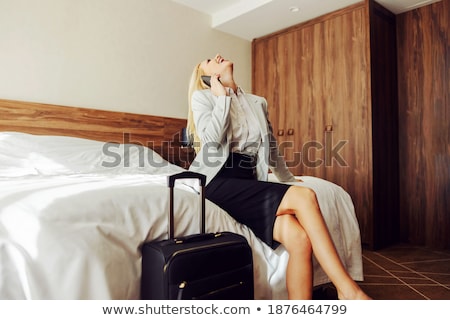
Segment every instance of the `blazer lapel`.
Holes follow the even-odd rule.
[[[251,97],[253,98],[249,98],[246,94],[245,96],[246,98],[252,108],[252,111],[254,115],[258,121],[261,129],[261,136],[265,138],[268,132],[268,128],[266,116],[265,111],[261,103],[261,100],[254,96]]]

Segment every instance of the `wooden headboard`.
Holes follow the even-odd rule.
[[[186,157],[192,157],[192,150],[181,148],[180,139],[181,131],[186,125],[186,120],[174,118],[136,114],[132,113],[108,111],[29,102],[0,99],[0,131],[14,131],[42,135],[58,135],[78,137],[107,142],[130,143],[140,144],[151,148],[158,152],[166,159],[181,166],[186,167]]]

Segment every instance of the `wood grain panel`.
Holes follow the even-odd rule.
[[[300,165],[290,169],[296,174],[316,176],[341,185],[353,198],[364,241],[370,243],[372,239],[372,180],[370,71],[368,37],[369,37],[367,10],[365,3],[361,3],[285,30],[268,37],[257,39],[253,42],[253,92],[267,98],[270,110],[270,118],[277,129],[294,129],[294,138],[295,153],[301,153],[302,161]],[[281,136],[278,140],[284,142],[292,137]],[[285,153],[288,159],[292,159],[292,153]]]
[[[145,145],[150,144],[160,145],[164,141],[172,141],[174,136],[185,124],[185,120],[127,113],[61,106],[28,102],[5,100],[0,100],[0,129],[4,131],[18,129],[23,132],[39,134],[56,134],[80,137],[103,141],[124,142],[124,136],[129,136],[135,141]]]
[[[401,236],[403,240],[415,244],[441,248],[450,248],[450,211],[449,207],[450,191],[450,76],[450,0],[444,0],[397,16],[398,57],[399,65],[399,105],[400,119],[399,130],[400,152],[400,183],[401,189],[400,198]]]
[[[185,150],[180,154],[180,130],[186,126],[186,120],[166,117],[153,116],[91,109],[19,101],[5,100],[0,100],[0,131],[15,131],[43,135],[56,135],[71,136],[109,142],[140,144],[154,149],[173,162],[179,164],[186,160],[186,156],[193,156]]]

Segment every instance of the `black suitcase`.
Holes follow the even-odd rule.
[[[204,189],[206,181],[206,176],[196,173],[187,171],[167,177],[170,190],[168,240],[147,242],[142,247],[141,299],[171,300],[192,299],[237,300],[254,298],[253,266],[252,251],[245,237],[231,232],[205,233],[205,202]],[[201,216],[200,221],[200,233],[174,239],[173,206],[173,190],[176,179],[195,178],[199,179],[201,188],[200,197]]]

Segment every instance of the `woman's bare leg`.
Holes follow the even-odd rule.
[[[307,300],[312,299],[313,273],[312,268],[312,248],[308,236],[295,217],[289,214],[278,215],[275,221],[274,230],[274,239],[283,244],[289,254],[289,259],[286,274],[286,283],[288,294],[288,298],[294,300]]]
[[[292,212],[299,223],[306,233],[309,239],[315,256],[323,269],[337,289],[339,299],[370,299],[360,288],[350,276],[344,267],[339,257],[320,210],[314,191],[308,188],[296,186],[293,186],[288,189],[279,206],[278,213]]]

